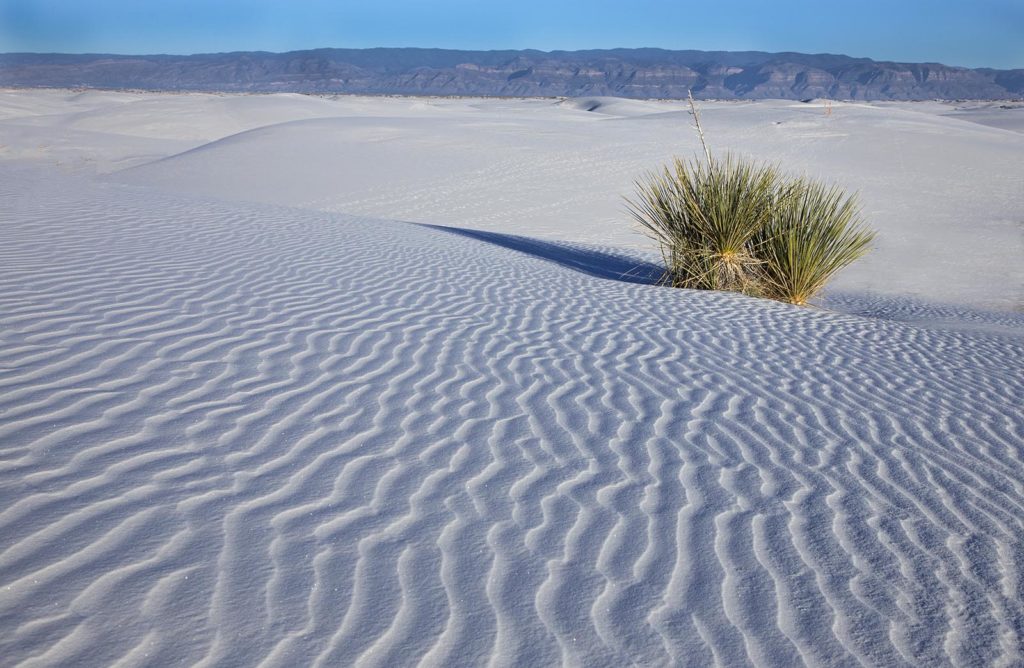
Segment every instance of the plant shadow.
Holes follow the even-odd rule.
[[[600,278],[631,283],[649,285],[658,284],[664,273],[663,267],[638,257],[605,249],[598,249],[562,242],[552,242],[529,237],[423,223],[418,223],[420,226],[466,237],[493,244],[556,263],[567,268]]]

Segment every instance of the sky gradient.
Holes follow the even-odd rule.
[[[737,0],[725,3],[660,0],[568,0],[520,0],[498,4],[476,0],[333,0],[247,0],[0,0],[0,52],[20,51],[77,53],[180,54],[251,50],[284,51],[323,47],[430,47],[464,49],[576,49],[630,47],[655,47],[678,49],[823,52],[908,62],[933,62],[972,67],[1024,68],[1024,0],[848,1],[831,2]]]

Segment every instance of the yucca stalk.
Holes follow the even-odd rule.
[[[841,189],[806,180],[793,182],[793,190],[782,206],[776,207],[769,223],[760,230],[754,241],[757,255],[764,261],[761,270],[765,296],[803,306],[819,292],[833,275],[864,255],[868,251],[875,234],[864,226],[856,196],[847,196]]]

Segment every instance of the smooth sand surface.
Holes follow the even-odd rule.
[[[947,116],[940,106],[803,105],[786,102],[702,105],[715,148],[732,148],[858,187],[881,238],[873,259],[846,272],[822,309],[805,309],[733,295],[657,288],[652,248],[630,230],[619,199],[638,172],[696,145],[677,103],[608,100],[452,100],[33,92],[0,92],[0,664],[17,666],[580,665],[1019,665],[1024,659],[1024,315],[1020,314],[1021,134]]]
[[[0,157],[40,160],[70,170],[103,173],[109,180],[213,197],[630,248],[652,248],[630,221],[623,202],[638,177],[665,164],[674,154],[689,158],[700,150],[685,103],[596,98],[565,100],[512,100],[342,97],[335,100],[297,95],[170,95],[47,91],[0,93]],[[1024,133],[990,124],[1016,125],[1021,109],[998,104],[884,103],[833,103],[829,114],[823,102],[766,101],[755,103],[700,103],[711,148],[777,163],[788,172],[822,179],[860,193],[867,221],[880,232],[874,253],[836,279],[834,289],[1024,311]]]

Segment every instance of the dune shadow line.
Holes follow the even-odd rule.
[[[419,223],[420,226],[483,241],[537,257],[595,277],[631,283],[650,285],[657,284],[664,273],[663,268],[654,263],[637,258],[602,250],[583,248],[563,243],[546,241],[533,238],[471,229]]]

